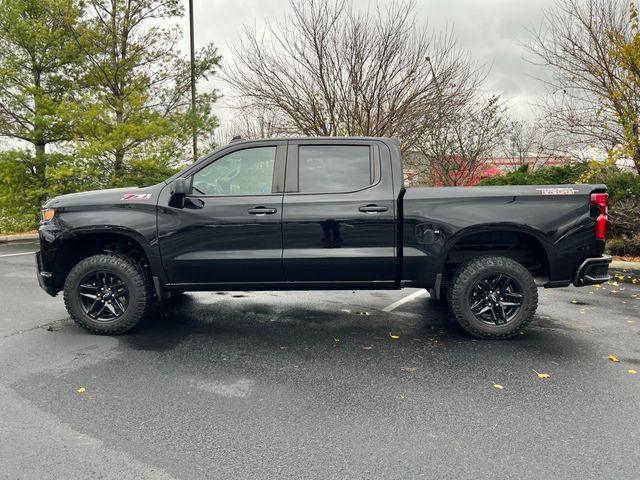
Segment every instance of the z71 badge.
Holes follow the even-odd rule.
[[[152,194],[148,193],[146,194],[125,194],[121,196],[121,201],[138,200],[145,200],[151,198]]]

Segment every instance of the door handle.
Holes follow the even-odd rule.
[[[384,212],[388,211],[388,207],[384,206],[381,206],[373,204],[367,204],[369,205],[364,205],[359,207],[359,211],[361,212],[368,213],[375,213]]]
[[[262,206],[256,206],[258,207],[251,208],[248,210],[248,214],[261,216],[265,215],[278,213],[276,208],[269,208]]]

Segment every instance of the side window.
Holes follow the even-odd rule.
[[[365,145],[301,145],[298,152],[299,188],[299,193],[335,193],[356,191],[370,186],[373,182],[373,164],[370,147]]]
[[[193,178],[192,189],[192,195],[209,196],[226,196],[265,195],[271,193],[276,152],[276,146],[269,146],[244,149],[230,153],[218,159],[195,174]]]

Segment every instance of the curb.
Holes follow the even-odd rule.
[[[0,244],[7,243],[30,240],[37,240],[40,236],[36,233],[34,234],[24,234],[6,235],[0,236]]]
[[[611,275],[611,281],[616,282],[614,281],[625,283],[637,284],[640,280],[640,262],[616,261],[611,262],[609,270]]]
[[[639,270],[640,268],[640,262],[623,261],[617,260],[613,260],[610,265],[610,268],[615,269],[622,269]]]

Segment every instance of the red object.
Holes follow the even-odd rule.
[[[607,193],[595,193],[591,195],[591,204],[599,207],[600,211],[599,215],[596,219],[596,238],[604,240],[606,237],[606,231],[608,219],[607,213],[608,195]]]
[[[431,182],[432,186],[437,187],[448,185],[463,186],[472,186],[476,185],[483,179],[505,174],[499,166],[488,163],[483,163],[474,165],[461,156],[452,156],[447,159],[446,166],[442,165],[438,168],[435,168],[432,174]]]

